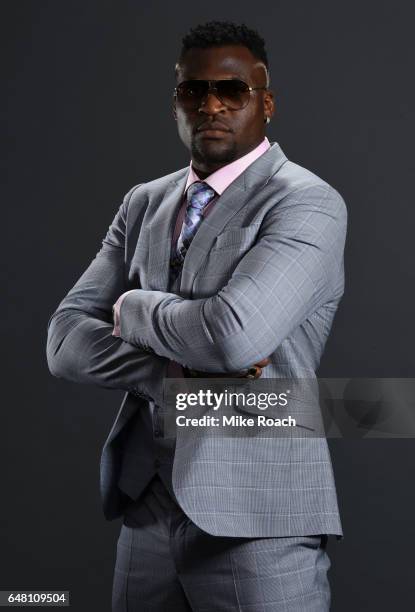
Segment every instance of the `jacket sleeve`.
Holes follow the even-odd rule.
[[[160,404],[162,396],[162,386],[168,360],[131,345],[113,336],[112,307],[120,295],[127,289],[125,281],[125,251],[126,221],[129,202],[135,187],[125,197],[102,243],[102,247],[80,278],[62,301],[48,322],[47,343],[47,360],[50,372],[55,376],[81,383],[89,383],[108,388],[125,390]]]
[[[126,341],[137,346],[150,346],[158,355],[169,358],[191,368],[208,371],[233,371],[245,368],[273,353],[284,339],[322,305],[333,299],[340,299],[343,289],[343,253],[346,233],[347,215],[345,204],[339,193],[325,183],[316,184],[296,190],[272,207],[263,220],[257,241],[241,260],[226,285],[214,296],[196,300],[183,299],[174,294],[157,291],[135,290],[128,294],[122,304],[120,312],[120,334]]]

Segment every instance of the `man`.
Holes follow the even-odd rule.
[[[191,166],[129,190],[104,239],[101,250],[49,320],[47,355],[52,374],[75,381],[126,390],[125,398],[102,452],[101,487],[106,518],[123,517],[113,584],[113,610],[320,611],[329,609],[328,559],[325,547],[328,534],[342,535],[330,457],[325,438],[283,439],[184,437],[178,432],[176,441],[163,436],[163,384],[167,376],[207,375],[273,378],[314,376],[343,290],[343,255],[346,227],[346,208],[340,195],[322,179],[288,160],[277,143],[269,144],[264,131],[274,112],[264,41],[251,29],[226,22],[213,22],[193,28],[185,38],[176,70],[177,83],[173,110],[181,139],[191,154]]]

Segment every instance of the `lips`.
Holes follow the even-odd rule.
[[[231,132],[231,130],[222,124],[214,123],[208,123],[210,124],[205,123],[196,130],[196,133],[199,134],[200,138],[207,139],[217,140],[218,139],[223,139],[227,134]]]
[[[222,124],[218,123],[205,123],[198,127],[196,131],[199,132],[230,132],[230,129]]]

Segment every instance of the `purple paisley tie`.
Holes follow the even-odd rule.
[[[182,228],[177,243],[177,245],[173,252],[171,260],[171,274],[174,279],[182,266],[187,251],[203,218],[203,210],[217,193],[207,184],[199,181],[190,185],[187,191],[187,206]]]

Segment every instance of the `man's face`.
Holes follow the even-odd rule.
[[[265,137],[265,127],[264,118],[272,116],[274,110],[273,97],[270,91],[258,90],[251,92],[249,102],[245,108],[238,110],[230,110],[211,92],[202,101],[198,108],[191,110],[183,108],[179,101],[175,102],[173,111],[177,122],[179,135],[182,141],[190,151],[195,169],[206,175],[244,155],[255,148]],[[189,80],[205,80],[240,79],[252,87],[262,87],[267,85],[267,75],[265,65],[253,56],[249,49],[239,44],[205,49],[192,49],[187,52],[177,68],[177,84]]]

